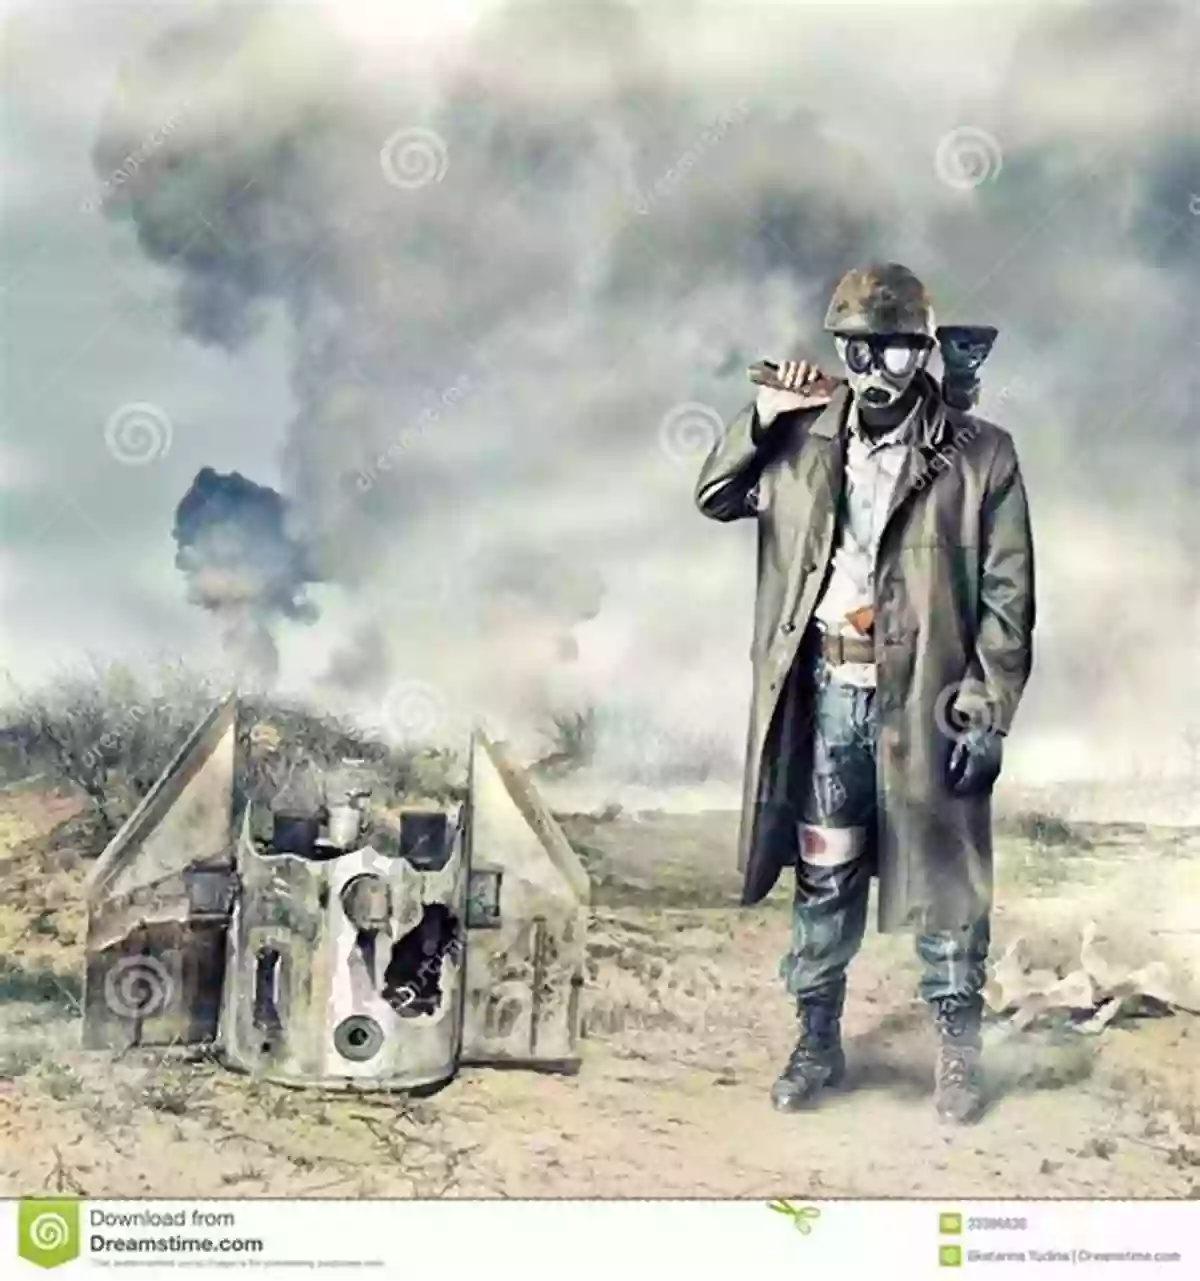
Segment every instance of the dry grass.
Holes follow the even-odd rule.
[[[681,1194],[745,1192],[747,1151],[769,1150],[775,1130],[754,1131],[766,1082],[787,1046],[773,968],[786,926],[785,901],[749,915],[734,907],[738,879],[731,866],[733,817],[595,814],[568,821],[569,835],[586,850],[598,892],[590,943],[587,1013],[590,1066],[577,1080],[561,1083],[505,1073],[470,1074],[432,1101],[300,1091],[225,1071],[206,1050],[112,1055],[78,1050],[83,880],[89,866],[75,822],[88,806],[84,795],[26,792],[0,797],[0,1082],[13,1131],[0,1130],[1,1171],[13,1187],[69,1190],[84,1195],[404,1196],[546,1194],[539,1170],[554,1159],[575,1193],[612,1195],[630,1185],[625,1150],[635,1139],[666,1144],[661,1184]],[[1049,1193],[1147,1187],[1158,1177],[1184,1189],[1196,1182],[1198,1098],[1187,1022],[1168,1019],[1112,1030],[1096,1040],[993,1033],[990,1074],[1010,1116],[1040,1118],[1037,1143],[1012,1142],[1014,1172],[1032,1151]],[[860,1061],[867,1132],[904,1119],[873,1092],[895,1087],[911,1049],[920,1093],[928,1070],[917,1054],[925,1020],[907,1021],[896,966],[913,966],[909,951],[875,938],[857,971],[855,1054]],[[1036,862],[1054,860],[1060,877],[1088,876],[1093,853],[1139,861],[1141,837],[1119,833],[1108,852],[1102,834],[1081,827],[1064,832],[1032,820],[1026,833],[1001,834],[1002,863],[1019,872],[1020,896],[1005,889],[1001,901],[1027,908],[1038,891]],[[853,1116],[809,1135],[833,1185],[855,1191],[858,1169],[830,1134]],[[1079,1116],[1080,1098],[1102,1094],[1112,1103],[1093,1104],[1093,1145],[1056,1138],[1050,1110]],[[1046,964],[1072,960],[1078,947],[1078,928],[1065,922],[1060,933],[1044,937]],[[754,1137],[731,1165],[721,1155],[730,1115]],[[260,749],[271,744],[266,716],[243,727]],[[584,1166],[609,1161],[606,1183],[584,1186]],[[1005,1171],[1007,1133],[984,1139]],[[671,1146],[699,1134],[686,1161]],[[608,1152],[603,1135],[625,1136]],[[1074,881],[1057,898],[1074,901]]]
[[[0,715],[0,786],[20,790],[30,780],[83,803],[56,842],[76,857],[97,856],[174,757],[189,734],[223,693],[201,674],[171,663],[139,674],[122,664],[109,664],[65,676],[39,690],[18,692]],[[375,735],[312,706],[254,695],[239,702],[238,751],[234,791],[235,826],[248,800],[269,807],[285,792],[308,807],[322,802],[324,776],[350,758],[360,762],[374,788],[373,800],[385,808],[415,798],[451,801],[462,798],[466,762],[451,752],[413,747],[398,749]],[[0,831],[0,848],[20,844],[21,833]]]

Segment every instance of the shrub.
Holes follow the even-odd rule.
[[[534,768],[544,771],[569,771],[590,765],[594,758],[596,746],[597,717],[595,708],[590,706],[581,710],[559,712],[552,715],[550,730],[551,750],[535,763]]]
[[[164,771],[188,737],[223,694],[211,680],[180,664],[162,664],[138,676],[125,664],[114,664],[60,679],[37,692],[20,694],[8,711],[2,735],[10,778],[43,772],[60,785],[82,793],[90,801],[88,852],[98,854]],[[249,800],[268,807],[283,790],[310,787],[318,802],[324,774],[349,759],[358,761],[375,787],[373,798],[387,804],[416,795],[438,800],[459,800],[461,764],[453,753],[419,748],[396,749],[376,736],[313,707],[260,695],[239,699],[234,797],[235,824]]]
[[[111,836],[149,789],[217,695],[207,681],[180,665],[160,665],[142,678],[122,663],[93,667],[87,672],[66,676],[35,693],[20,693],[6,720],[5,739],[18,747],[18,768],[24,773],[43,771],[60,784],[82,791],[91,801],[99,827],[106,836]]]
[[[1085,848],[1091,843],[1064,819],[1038,811],[1025,811],[1015,816],[1014,823],[1016,832],[1025,839],[1035,844],[1044,846]]]

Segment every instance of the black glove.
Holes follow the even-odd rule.
[[[954,794],[965,797],[978,796],[990,791],[1000,774],[1003,748],[1003,734],[988,727],[973,727],[957,739],[951,751],[947,771],[948,786]]]

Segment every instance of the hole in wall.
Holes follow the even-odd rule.
[[[256,1027],[274,1032],[280,1030],[282,1026],[278,1006],[281,953],[273,947],[263,947],[256,952],[255,964],[253,1010],[253,1020]]]
[[[432,1014],[439,1008],[443,997],[441,982],[442,961],[448,956],[456,959],[461,952],[461,927],[458,919],[444,904],[425,905],[420,922],[392,945],[390,960],[384,973],[382,996],[401,1017],[413,1017]]]

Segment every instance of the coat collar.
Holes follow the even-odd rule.
[[[947,407],[938,384],[923,370],[919,376],[924,384],[924,403],[913,433],[913,447],[907,450],[884,520],[885,532],[893,517],[919,485],[929,478],[935,457],[946,450],[953,436],[958,414]],[[838,388],[830,402],[809,427],[809,434],[836,443],[842,447],[821,450],[821,463],[830,501],[838,502],[844,483],[846,446],[849,436],[848,413],[851,396],[849,387],[844,384]]]
[[[915,426],[914,441],[923,451],[941,449],[949,438],[951,427],[946,405],[936,381],[926,372],[922,370],[917,377],[924,385],[924,404]],[[808,434],[834,440],[848,431],[848,415],[851,402],[850,387],[844,383],[838,387],[829,403],[809,428]]]

